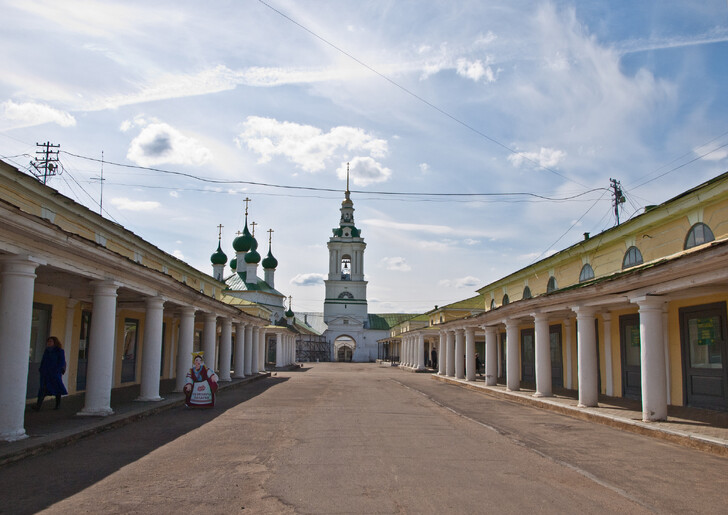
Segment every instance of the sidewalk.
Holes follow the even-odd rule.
[[[0,442],[0,466],[35,454],[39,454],[65,445],[76,440],[110,429],[122,426],[131,422],[162,411],[183,405],[185,397],[183,393],[174,393],[175,379],[160,381],[160,395],[164,400],[152,402],[139,402],[134,400],[139,397],[140,385],[135,385],[112,390],[110,403],[114,413],[105,417],[89,417],[75,415],[84,407],[84,393],[63,397],[60,409],[54,410],[55,401],[54,397],[47,397],[40,411],[35,413],[31,408],[34,403],[27,405],[25,415],[25,432],[30,437],[13,442]],[[256,375],[219,383],[219,391],[237,387],[270,376],[270,371]]]
[[[555,389],[553,397],[534,397],[535,390],[522,387],[520,391],[507,391],[505,385],[485,386],[483,376],[478,376],[475,382],[432,374],[434,379],[470,389],[499,398],[559,413],[579,419],[603,424],[619,429],[657,438],[722,456],[728,456],[728,413],[696,408],[668,406],[668,420],[661,422],[643,422],[641,403],[637,401],[600,395],[597,408],[578,408],[578,390]]]

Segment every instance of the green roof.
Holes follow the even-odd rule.
[[[397,325],[405,321],[413,318],[414,314],[410,313],[392,313],[388,314],[368,314],[369,325],[369,329],[374,330],[388,330]]]
[[[270,287],[265,281],[259,278],[256,283],[250,283],[246,281],[247,271],[240,271],[232,275],[224,280],[227,286],[227,290],[234,291],[260,291],[269,293],[284,297],[284,295],[275,289]]]

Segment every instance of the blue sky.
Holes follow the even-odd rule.
[[[100,163],[84,158],[104,159],[104,214],[170,253],[209,273],[209,257],[217,245],[217,224],[223,224],[223,250],[232,258],[231,241],[243,223],[244,197],[251,197],[250,213],[263,254],[267,251],[267,229],[273,228],[273,252],[279,262],[275,287],[293,298],[294,311],[321,311],[328,263],[326,243],[337,223],[349,161],[356,223],[366,241],[365,266],[371,312],[415,312],[472,296],[477,288],[616,223],[607,189],[610,177],[620,180],[627,197],[622,220],[728,170],[728,5],[726,0],[692,1],[530,2],[299,1],[123,2],[0,0],[3,28],[0,37],[0,157],[26,170],[39,142],[60,143],[63,174],[50,180],[50,186],[98,211]],[[117,164],[159,169],[228,182],[214,183]],[[531,193],[563,201],[549,201],[525,195],[472,196],[476,194]],[[238,180],[293,188],[252,185]]]

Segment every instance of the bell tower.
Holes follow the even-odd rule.
[[[329,252],[329,266],[327,278],[324,282],[326,295],[324,306],[324,322],[329,326],[327,332],[330,336],[345,335],[354,340],[353,347],[354,361],[357,361],[357,347],[360,347],[364,329],[368,327],[368,310],[366,292],[367,283],[364,279],[364,252],[366,245],[354,221],[354,208],[349,189],[349,171],[347,163],[347,181],[345,197],[341,204],[339,226],[334,229],[327,245]]]

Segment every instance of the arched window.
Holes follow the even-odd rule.
[[[587,263],[582,267],[579,278],[579,282],[584,282],[589,280],[594,279],[595,275],[593,269],[590,264]]]
[[[493,298],[491,301],[490,308],[491,310],[496,308],[495,300]]]
[[[522,298],[524,299],[528,299],[532,298],[532,294],[530,289],[529,286],[525,286],[523,292]]]
[[[344,255],[341,260],[341,280],[351,280],[351,257],[348,255]]]
[[[687,235],[684,246],[685,250],[713,241],[715,238],[711,229],[705,223],[697,223],[692,226]]]
[[[639,265],[643,263],[643,258],[638,248],[632,245],[626,252],[624,256],[622,269],[625,269]]]
[[[506,294],[503,296],[502,305],[506,305],[510,303],[509,296]]]
[[[558,288],[556,280],[554,276],[551,276],[548,281],[547,286],[547,293],[550,293],[557,290]]]

